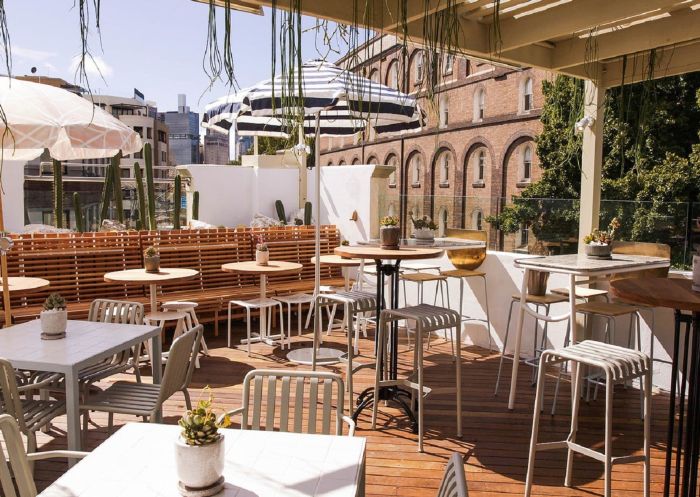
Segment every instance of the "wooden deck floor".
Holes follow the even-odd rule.
[[[510,362],[505,363],[501,393],[494,398],[493,391],[498,365],[498,355],[479,348],[464,347],[463,352],[463,438],[457,439],[455,429],[454,394],[435,392],[427,399],[425,454],[418,453],[416,439],[396,409],[381,406],[378,430],[370,431],[370,411],[365,412],[359,419],[356,436],[366,437],[368,442],[366,495],[371,496],[434,496],[450,452],[457,451],[463,455],[470,496],[523,495],[534,395],[530,382],[530,368],[522,367],[517,408],[511,413],[506,407]],[[256,368],[294,368],[284,359],[285,353],[261,344],[254,346],[252,358],[247,357],[245,351],[225,348],[225,336],[208,340],[211,356],[202,359],[191,386],[193,398],[198,398],[199,390],[207,384],[213,388],[218,404],[229,409],[240,405],[242,379],[247,371]],[[537,460],[534,496],[585,496],[602,495],[602,464],[579,457],[574,458],[574,488],[563,488],[565,451],[541,452]],[[638,453],[642,445],[638,390],[617,387],[614,401],[615,435],[613,444],[615,455]],[[663,458],[668,396],[659,394],[654,396],[652,438],[652,495],[661,495],[663,483]],[[454,379],[449,344],[437,339],[426,357],[426,384],[435,387],[452,387]],[[581,405],[579,440],[594,447],[602,447],[604,406],[602,400]],[[569,430],[569,383],[563,381],[556,417],[544,416],[541,422],[541,440],[564,439]],[[641,463],[614,467],[613,496],[641,496]],[[66,470],[64,462],[42,461],[37,464],[36,475],[40,488],[44,488]],[[59,418],[50,434],[40,434],[40,450],[65,448],[65,418]],[[87,449],[92,449],[106,438],[106,417],[98,414],[92,416],[99,426],[91,426]],[[175,423],[184,408],[183,397],[178,394],[165,405],[165,423]],[[373,369],[363,369],[355,375],[355,392],[358,393],[373,381]],[[363,360],[368,361],[373,341],[362,339]],[[546,410],[551,407],[554,381],[547,381]],[[337,330],[328,342],[340,348],[344,338]],[[400,367],[407,368],[413,354],[401,353]],[[116,416],[116,425],[136,419],[128,416]],[[308,336],[294,340],[293,347],[309,341]]]

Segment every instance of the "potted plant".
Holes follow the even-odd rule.
[[[144,250],[144,263],[145,271],[149,273],[158,273],[160,270],[160,256],[155,246],[150,246]]]
[[[382,249],[395,250],[399,249],[400,233],[399,220],[397,216],[386,216],[380,219],[380,246]]]
[[[178,422],[182,430],[175,443],[176,470],[179,481],[180,492],[185,495],[209,496],[219,492],[223,487],[224,480],[223,475],[225,450],[224,437],[218,430],[230,426],[230,420],[227,414],[218,422],[212,405],[213,397],[209,391],[208,398],[200,400],[194,409],[186,411]]]
[[[427,216],[423,216],[422,218],[417,219],[411,218],[414,230],[413,233],[414,237],[418,240],[430,241],[434,240],[435,232],[439,227],[431,220]]]
[[[262,236],[259,236],[256,246],[256,264],[263,266],[267,266],[269,262],[269,252],[268,247],[264,240]]]
[[[584,250],[586,255],[591,258],[602,259],[610,259],[612,252],[612,244],[615,238],[616,232],[620,225],[620,220],[616,217],[610,221],[607,230],[600,230],[596,229],[584,238]]]
[[[528,280],[528,294],[534,296],[542,296],[546,295],[547,284],[550,273],[546,271],[530,270]],[[546,256],[550,255],[549,251],[541,240],[539,240],[529,248],[528,253],[533,255]]]
[[[66,301],[59,293],[51,293],[44,302],[43,309],[40,314],[41,330],[42,330],[41,337],[43,339],[50,340],[63,338],[66,336],[67,318]]]

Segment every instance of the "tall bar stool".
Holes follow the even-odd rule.
[[[507,355],[506,353],[512,315],[514,305],[519,304],[521,297],[520,293],[514,293],[511,297],[511,301],[509,309],[506,331],[503,344],[494,392],[495,397],[498,392],[504,359],[513,360],[513,356]],[[557,303],[568,302],[568,298],[561,295],[550,293],[541,296],[528,294],[526,297],[526,303],[535,306],[539,315],[541,307],[545,309],[545,315],[549,315],[551,306]],[[524,360],[525,363],[533,366],[533,379],[538,367],[538,359],[540,351],[543,349],[548,337],[548,322],[545,321],[543,328],[543,333],[540,346],[538,348],[538,328],[539,320],[535,318],[535,336],[533,348],[533,359]],[[565,344],[568,344],[570,332],[568,323],[565,339]]]
[[[424,288],[424,283],[435,283],[435,292],[432,306],[437,304],[438,291],[440,294],[441,306],[450,308],[450,298],[448,281],[448,277],[440,274],[418,271],[415,272],[404,272],[400,277],[403,284],[405,306],[409,305],[406,299],[406,282],[416,283],[417,287],[417,305],[423,304],[425,299]],[[426,347],[430,348],[431,336],[429,333]],[[451,329],[450,332],[450,342],[454,348],[454,343]],[[410,333],[412,330],[406,326],[410,345]],[[448,298],[445,300],[445,293]]]
[[[267,313],[267,317],[266,322],[267,326],[266,333],[269,337],[271,329],[272,313],[273,308],[278,308],[280,319],[281,348],[284,349],[285,343],[284,316],[282,303],[274,299],[265,297],[266,298],[256,298],[248,300],[233,300],[229,301],[227,309],[228,325],[227,331],[228,347],[231,348],[231,333],[232,311],[233,306],[236,305],[244,308],[246,312],[247,336],[247,353],[250,358],[251,352],[251,340],[252,336],[251,311],[256,310]],[[291,346],[287,339],[287,347]]]
[[[538,377],[525,490],[525,497],[529,497],[531,493],[536,451],[567,448],[567,460],[565,486],[571,487],[573,459],[574,452],[590,457],[604,463],[604,497],[611,497],[611,474],[613,464],[622,464],[640,462],[644,463],[643,492],[644,497],[648,497],[650,489],[650,413],[652,378],[652,365],[651,358],[643,353],[626,348],[591,340],[584,341],[561,349],[544,351],[541,356]],[[540,407],[544,393],[545,368],[549,365],[560,364],[568,361],[572,362],[572,413],[570,433],[565,440],[553,442],[537,443],[541,411]],[[643,455],[633,455],[617,457],[612,457],[613,384],[631,381],[638,378],[644,391],[643,404],[644,413],[643,434]],[[604,449],[602,453],[576,443],[578,427],[578,415],[581,399],[582,373],[584,367],[600,368],[604,371],[606,387],[606,407]]]
[[[296,294],[275,296],[274,295],[273,299],[287,305],[287,335],[288,339],[291,338],[291,334],[292,310],[293,306],[297,306],[298,320],[298,336],[301,336],[302,331],[303,309],[302,310],[303,305],[308,305],[310,306],[304,329],[308,329],[310,320],[313,310],[314,297],[310,294],[302,293],[294,293]]]
[[[457,347],[452,349],[455,361],[456,391],[457,437],[462,437],[461,388],[461,334],[460,315],[455,311],[449,309],[426,304],[420,305],[391,310],[387,309],[381,311],[377,335],[377,364],[374,389],[376,396],[380,388],[401,386],[410,390],[412,395],[411,402],[413,410],[417,409],[418,419],[418,451],[423,453],[424,423],[424,397],[430,393],[431,388],[424,386],[423,363],[423,336],[439,330],[456,328]],[[387,331],[387,325],[394,321],[404,321],[415,321],[416,327],[416,341],[414,349],[414,374],[404,379],[388,380],[380,377],[380,361],[386,363],[387,345],[390,335]],[[377,409],[379,402],[373,402],[372,421],[372,429],[376,428]]]
[[[448,256],[455,269],[451,270],[441,270],[441,274],[450,278],[458,278],[460,283],[459,310],[462,321],[480,321],[486,323],[488,336],[489,350],[492,350],[492,343],[491,326],[488,301],[488,291],[486,277],[486,273],[478,269],[486,259],[488,235],[486,231],[482,230],[458,229],[447,229],[445,235],[452,238],[458,238],[483,242],[484,246],[447,251]],[[463,314],[464,288],[465,279],[480,278],[483,284],[485,303],[485,315],[486,319],[473,317]]]
[[[353,366],[353,357],[359,353],[359,338],[360,326],[355,324],[365,313],[377,313],[377,299],[375,294],[369,292],[350,290],[327,294],[319,295],[318,309],[325,305],[337,306],[342,305],[344,309],[344,318],[347,323],[347,352],[346,359],[347,363],[346,376],[346,386],[348,393],[348,404],[351,411],[354,405],[353,376],[355,369]]]

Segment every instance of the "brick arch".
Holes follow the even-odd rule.
[[[430,213],[430,217],[433,218],[435,214],[435,188],[437,183],[436,178],[437,163],[440,156],[445,152],[451,153],[453,161],[453,169],[455,169],[455,173],[454,177],[456,182],[458,177],[456,174],[457,160],[458,155],[451,143],[444,141],[438,142],[432,157],[429,171],[426,171],[426,187],[424,191],[428,196],[428,200],[425,204],[426,211]]]
[[[399,159],[399,155],[394,149],[390,149],[385,155],[382,164],[386,165],[391,157],[393,156],[397,158],[397,162]]]
[[[366,161],[366,164],[372,164],[372,160],[376,161],[375,162],[375,164],[380,165],[379,157],[374,153],[373,153],[369,155]]]
[[[404,88],[404,91],[409,90],[416,82],[414,75],[414,65],[419,55],[423,53],[423,78],[426,78],[427,51],[421,48],[418,48],[413,51],[409,57],[408,62],[408,73],[406,79],[407,88]]]
[[[402,82],[403,78],[400,69],[400,63],[398,58],[394,56],[386,65],[387,69],[383,79],[383,83],[387,86],[391,87],[391,80],[390,82],[392,68],[397,67],[397,86],[400,91],[402,88]]]
[[[464,147],[460,162],[461,169],[460,172],[460,177],[461,181],[458,182],[458,195],[465,195],[468,173],[468,163],[472,153],[478,148],[485,147],[489,152],[492,166],[498,164],[497,157],[494,147],[486,137],[479,135],[470,140]]]
[[[500,189],[499,197],[505,197],[506,193],[507,180],[508,170],[507,170],[509,161],[512,154],[516,148],[524,143],[531,142],[534,144],[535,140],[535,136],[531,133],[527,131],[519,131],[510,136],[507,142],[500,162],[502,171]],[[533,152],[537,152],[534,149]]]
[[[414,156],[419,155],[421,156],[423,166],[425,168],[427,163],[425,159],[426,155],[422,147],[414,144],[405,154],[405,160],[403,165],[403,170],[402,179],[405,185],[410,185],[409,178],[410,167],[409,167]],[[423,179],[423,186],[424,184],[424,177]]]
[[[356,155],[353,155],[351,160],[350,160],[349,164],[352,165],[360,164],[361,160],[359,156],[355,154]]]

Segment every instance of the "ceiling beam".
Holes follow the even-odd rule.
[[[626,54],[640,52],[677,43],[700,39],[700,11],[687,10],[675,12],[667,17],[643,23],[597,36],[586,38],[576,38],[558,43],[552,54],[552,69],[557,70],[567,67],[579,65],[585,62],[586,53],[588,48],[592,48],[592,55],[599,60],[611,59]]]

